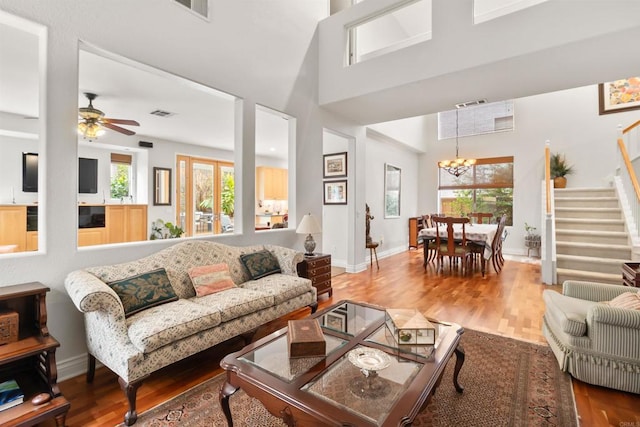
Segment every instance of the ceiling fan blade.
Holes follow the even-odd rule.
[[[107,123],[122,124],[124,125],[139,126],[138,122],[134,120],[119,119],[107,118],[101,118],[102,122]]]
[[[126,135],[135,135],[135,132],[129,130],[115,125],[107,122],[103,122],[100,124],[104,127],[115,131]]]

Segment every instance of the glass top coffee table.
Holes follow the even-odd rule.
[[[401,426],[410,425],[429,400],[439,383],[448,361],[455,353],[456,359],[453,381],[457,391],[462,392],[463,388],[458,382],[458,376],[464,361],[464,352],[459,343],[464,329],[456,324],[431,321],[436,329],[435,345],[398,345],[385,324],[385,308],[352,301],[342,301],[312,316],[321,324],[326,344],[326,355],[322,357],[288,358],[287,327],[275,332],[224,358],[220,363],[227,373],[227,379],[220,392],[220,402],[229,426],[234,426],[229,405],[229,397],[239,389],[259,400],[271,414],[281,418],[290,426],[350,425],[357,426]]]

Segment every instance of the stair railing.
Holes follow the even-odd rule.
[[[634,247],[640,245],[640,227],[637,226],[640,224],[640,187],[633,166],[629,151],[634,150],[633,154],[635,158],[640,157],[640,153],[636,148],[640,142],[640,120],[624,129],[619,125],[619,135],[617,141],[618,149],[618,164],[616,172],[617,180],[617,184],[620,185],[621,201],[626,204],[631,214],[631,218],[627,218],[627,226],[633,241]],[[630,150],[626,149],[630,146]]]
[[[550,141],[547,140],[545,144],[544,159],[545,157],[545,178],[542,184],[543,203],[541,239],[542,237],[541,258],[541,266],[542,280],[544,284],[552,285],[556,282],[557,276],[556,268],[555,231],[554,200],[554,188],[552,184],[550,169]]]

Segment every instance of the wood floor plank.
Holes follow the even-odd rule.
[[[380,260],[380,269],[373,268],[356,274],[342,273],[333,278],[333,297],[319,296],[319,309],[344,299],[363,301],[387,307],[418,308],[430,317],[456,322],[467,328],[539,343],[547,343],[542,334],[542,315],[544,311],[542,292],[546,289],[561,290],[560,286],[546,286],[541,283],[540,267],[534,264],[522,263],[507,260],[501,273],[497,275],[492,267],[484,278],[478,272],[472,276],[462,276],[456,272],[449,274],[447,266],[444,274],[437,273],[433,264],[428,265],[426,271],[422,265],[422,250],[411,250]],[[121,422],[127,407],[125,398],[118,385],[116,375],[104,368],[97,370],[93,384],[87,384],[83,375],[60,383],[60,388],[72,405],[67,421],[68,427],[115,425]],[[224,355],[242,348],[242,342],[237,338],[152,374],[143,384],[138,393],[138,411],[143,412],[222,372],[218,362]],[[640,427],[640,396],[590,385],[574,380],[574,391],[581,427]],[[255,338],[264,336],[286,325],[287,319],[308,317],[309,309],[303,309],[261,327]]]

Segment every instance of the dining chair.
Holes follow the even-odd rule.
[[[422,237],[423,247],[423,266],[426,271],[427,264],[436,259],[437,255],[437,247],[435,243],[436,237],[424,236]],[[429,228],[433,228],[434,224],[432,220],[432,215],[422,215],[422,219],[423,229]]]
[[[503,214],[499,220],[497,230],[492,243],[492,261],[495,272],[499,274],[504,264],[504,260],[502,252],[502,244],[505,239],[507,234],[505,229],[506,221],[506,214]]]
[[[436,234],[435,243],[437,250],[438,269],[443,271],[443,259],[445,256],[449,257],[449,270],[452,271],[452,268],[457,260],[460,259],[461,268],[461,272],[465,273],[465,267],[468,271],[469,259],[472,254],[468,248],[466,238],[465,225],[469,223],[469,218],[442,217],[436,216],[431,218],[436,228]],[[457,240],[454,237],[454,224],[461,224],[461,238]],[[440,231],[446,228],[446,242],[440,235]]]
[[[488,219],[487,223],[490,223],[493,216],[493,213],[473,212],[468,214],[468,216],[473,223],[480,224],[484,223],[484,218]]]

